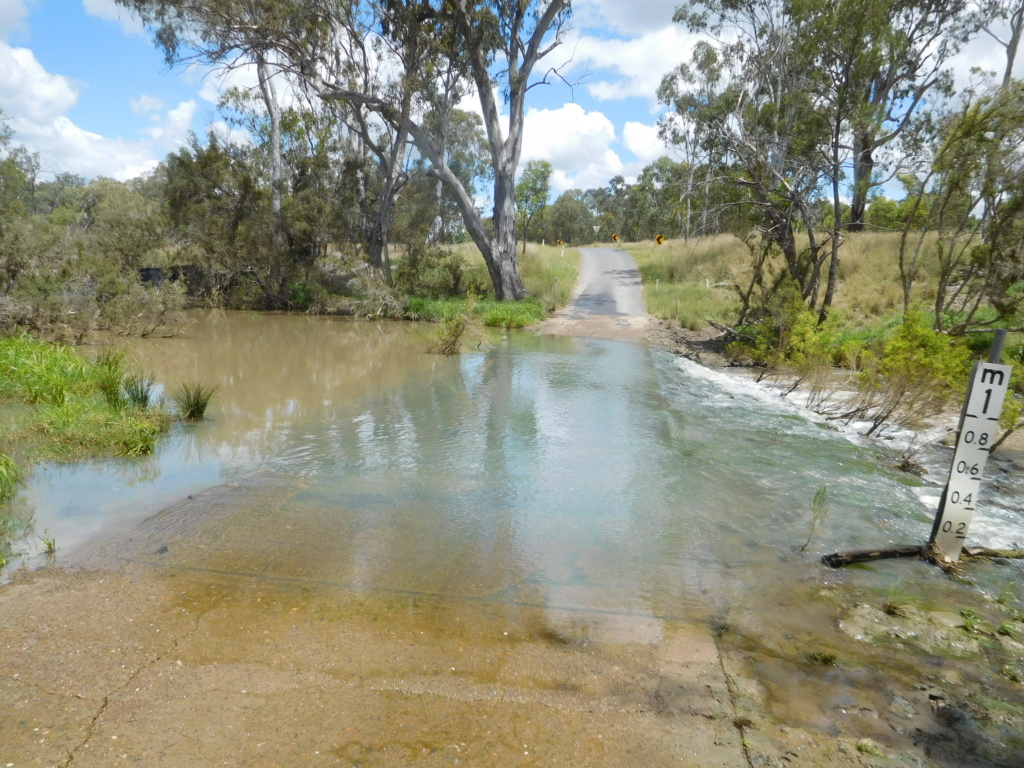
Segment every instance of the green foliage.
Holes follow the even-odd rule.
[[[5,439],[29,446],[28,453],[35,456],[72,460],[86,456],[103,455],[135,456],[152,452],[158,438],[170,428],[171,418],[163,408],[140,409],[132,406],[124,388],[123,355],[105,355],[97,362],[89,362],[68,346],[38,341],[25,334],[0,339],[0,401],[26,403],[34,406],[33,419]]]
[[[480,344],[484,339],[480,326],[481,322],[474,314],[477,298],[471,294],[466,300],[464,311],[456,312],[444,320],[441,327],[428,345],[429,352],[451,356],[460,352],[463,338],[468,334],[476,338]]]
[[[536,299],[531,298],[521,301],[496,301],[492,297],[473,301],[469,299],[433,299],[414,297],[407,303],[407,312],[412,318],[442,322],[447,322],[461,315],[472,314],[478,317],[482,325],[506,328],[522,328],[542,321],[547,314]]]
[[[992,634],[987,624],[976,612],[971,609],[962,609],[961,616],[963,620],[961,627],[967,634]]]
[[[0,453],[0,505],[3,505],[7,500],[13,496],[16,488],[22,477],[22,473],[20,469],[10,457],[3,453]]]
[[[168,394],[175,405],[177,411],[183,419],[190,421],[197,421],[203,418],[208,407],[219,389],[218,385],[199,382],[183,382]]]
[[[129,405],[143,410],[149,407],[155,383],[151,376],[144,374],[132,374],[125,375],[123,383],[124,398]]]
[[[40,541],[43,545],[45,554],[52,556],[56,553],[56,543],[55,538],[51,535],[49,530],[47,528],[39,537]]]
[[[524,251],[529,238],[530,225],[538,214],[546,207],[550,193],[550,180],[554,169],[549,162],[544,160],[530,160],[522,172],[516,184],[515,191],[517,214],[522,232],[522,239],[524,246]]]
[[[405,255],[399,262],[396,272],[395,286],[401,292],[411,296],[436,298],[457,296],[462,292],[465,264],[461,254],[421,243],[410,246]]]

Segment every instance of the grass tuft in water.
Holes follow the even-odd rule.
[[[477,338],[478,342],[482,342],[485,338],[482,333],[480,321],[474,314],[474,309],[476,305],[476,296],[470,295],[467,299],[464,311],[460,311],[445,319],[440,329],[428,345],[428,352],[450,356],[455,355],[460,351],[463,339],[467,334]]]
[[[5,454],[0,453],[0,504],[2,504],[14,495],[15,488],[22,478],[22,472],[12,459]]]
[[[127,374],[123,380],[123,393],[127,404],[143,410],[147,409],[150,405],[155,384],[153,378],[146,374]]]
[[[817,528],[826,519],[828,512],[828,493],[827,486],[821,486],[817,490],[814,496],[812,505],[810,531],[807,539],[800,551],[805,551],[809,545]]]
[[[888,587],[882,607],[883,612],[891,616],[903,617],[907,615],[905,609],[910,606],[926,610],[930,607],[925,599],[919,595],[911,592],[905,588],[902,581],[897,581]]]
[[[39,537],[40,541],[43,545],[44,551],[47,555],[54,555],[56,551],[56,546],[55,539],[47,528]]]
[[[1015,623],[1011,621],[1003,621],[997,629],[997,634],[1008,637],[1020,643],[1021,638],[1020,633]]]
[[[990,629],[985,621],[974,611],[970,609],[962,609],[961,614],[963,622],[959,627],[969,634],[991,634]]]
[[[199,382],[183,382],[178,387],[171,391],[169,395],[181,417],[186,420],[197,421],[203,418],[208,407],[218,391],[218,385]]]
[[[856,747],[860,753],[874,757],[885,758],[885,754],[880,749],[874,741],[865,738],[858,741]]]

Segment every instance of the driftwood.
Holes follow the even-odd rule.
[[[883,559],[916,557],[924,559],[942,568],[948,572],[956,569],[956,565],[946,555],[933,545],[901,545],[885,548],[841,552],[825,555],[821,559],[824,564],[836,568],[858,563],[874,561]],[[991,558],[1014,559],[1024,559],[1024,550],[1006,550],[975,547],[963,547],[961,556],[972,559]]]
[[[964,547],[961,553],[965,556],[973,558],[991,558],[1014,559],[1024,559],[1024,550],[1011,550],[993,549],[977,547]]]
[[[923,545],[901,545],[887,548],[841,552],[823,556],[822,562],[834,568],[859,563],[894,558],[921,557],[924,549]]]

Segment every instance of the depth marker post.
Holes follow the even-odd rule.
[[[1006,330],[996,330],[988,362],[975,362],[959,422],[957,441],[948,481],[941,498],[929,541],[953,562],[958,561],[976,505],[981,482],[990,452],[998,431],[998,424],[1009,385],[1012,367],[999,364],[1006,338]]]

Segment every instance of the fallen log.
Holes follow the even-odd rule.
[[[825,555],[821,559],[824,564],[836,568],[857,563],[874,561],[884,559],[914,557],[920,557],[924,549],[924,545],[901,545],[887,548],[841,552]]]
[[[941,567],[945,570],[956,565],[929,545],[901,545],[885,548],[839,552],[823,556],[821,560],[824,564],[836,568],[858,563],[895,558],[920,557]],[[992,549],[980,547],[963,547],[962,556],[975,559],[987,558],[1024,559],[1024,550],[1014,550]]]
[[[1014,559],[1024,559],[1024,550],[1012,550],[994,549],[978,547],[965,547],[961,550],[963,555],[973,558],[991,558]]]

